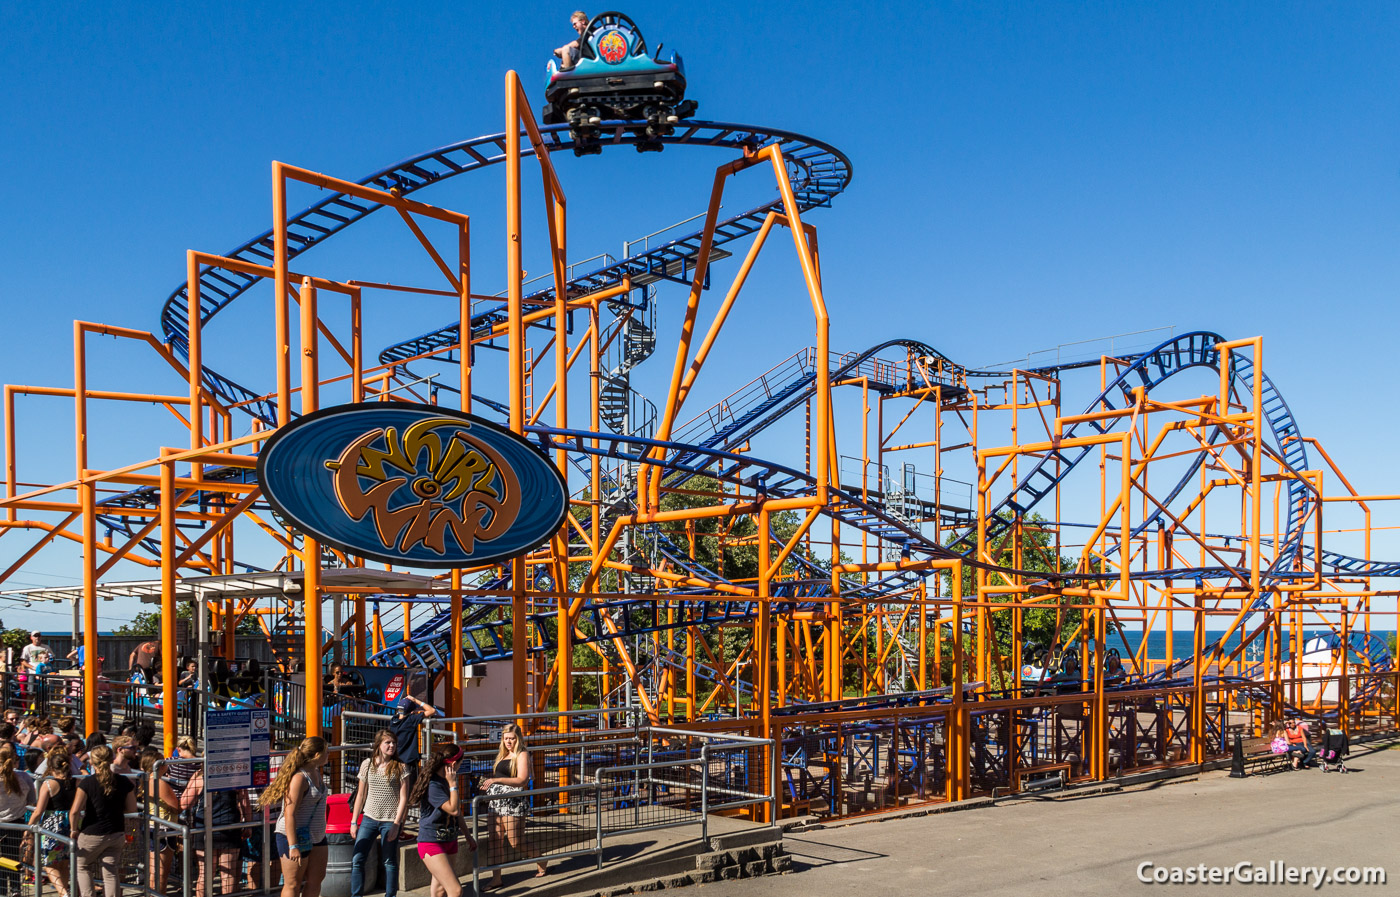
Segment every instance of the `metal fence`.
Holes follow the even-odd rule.
[[[708,845],[710,814],[751,813],[755,807],[766,806],[769,824],[777,824],[771,758],[777,757],[773,740],[654,727],[620,729],[546,733],[548,744],[530,743],[526,749],[532,769],[530,784],[555,783],[505,792],[487,793],[479,784],[496,760],[494,749],[467,751],[460,766],[469,780],[471,835],[479,850],[472,877],[475,891],[481,893],[481,875],[516,866],[593,854],[598,869],[603,868],[606,839],[669,828],[699,826],[699,838]]]
[[[306,715],[306,688],[304,683],[289,680],[268,672],[264,677],[264,694],[267,708],[271,710],[272,733],[275,744],[289,748],[300,742],[307,732]],[[378,715],[387,719],[387,708],[382,704],[362,698],[328,691],[323,694],[321,729],[336,741],[345,741],[343,716],[347,713]]]
[[[74,841],[67,833],[49,832],[37,836],[32,826],[20,821],[0,822],[0,860],[10,862],[0,862],[0,888],[5,893],[27,897],[40,897],[47,893],[60,893],[53,881],[63,882],[68,894],[78,894],[76,864],[69,862],[65,864],[67,868],[56,872],[52,880],[43,874],[33,875],[33,856],[35,851],[57,853],[62,852],[69,856],[74,854]]]

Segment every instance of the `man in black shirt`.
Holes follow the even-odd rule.
[[[408,781],[408,789],[412,792],[419,768],[421,756],[419,745],[419,728],[424,720],[437,716],[437,710],[430,704],[420,700],[405,692],[404,697],[399,701],[397,711],[389,722],[388,729],[395,739],[398,759],[404,764]]]

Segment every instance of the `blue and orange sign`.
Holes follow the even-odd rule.
[[[276,432],[258,456],[258,479],[270,504],[299,529],[322,542],[360,556],[389,563],[425,567],[463,567],[493,562],[529,551],[550,537],[562,525],[567,509],[567,490],[561,475],[537,449],[516,434],[473,415],[431,405],[366,403],[341,405],[317,411]]]
[[[609,64],[616,65],[623,61],[627,54],[628,48],[628,42],[619,30],[609,30],[598,39],[596,44],[599,55]]]

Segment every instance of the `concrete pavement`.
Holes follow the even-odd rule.
[[[1400,741],[1355,745],[1349,774],[1323,773],[1316,769],[1230,779],[1225,769],[1188,780],[1164,780],[1115,792],[1003,801],[989,808],[791,833],[784,840],[796,874],[704,885],[699,890],[743,897],[778,897],[782,895],[872,895],[975,894],[979,897],[1061,895],[1237,894],[1400,893]],[[1138,880],[1140,864],[1149,861],[1159,867],[1186,867],[1253,865],[1248,874],[1266,874],[1271,860],[1297,867],[1385,867],[1384,885],[1300,884],[1147,884]]]

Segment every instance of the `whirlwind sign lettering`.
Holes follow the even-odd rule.
[[[567,507],[565,484],[556,470],[538,450],[517,435],[475,416],[434,406],[375,403],[363,403],[324,408],[277,432],[259,455],[258,477],[270,504],[299,528],[326,543],[358,555],[391,563],[430,567],[457,567],[487,563],[528,551],[543,542],[562,524]]]

